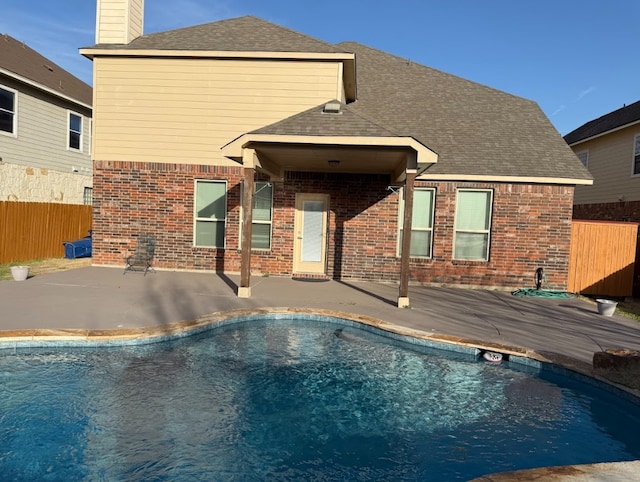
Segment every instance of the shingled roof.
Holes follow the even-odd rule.
[[[581,164],[536,103],[460,78],[357,43],[347,42],[338,45],[342,52],[356,53],[358,84],[358,101],[341,107],[342,114],[338,116],[322,114],[322,105],[253,132],[260,134],[303,135],[389,136],[412,137],[438,154],[438,163],[429,167],[427,174],[527,177],[589,180],[593,178]]]
[[[37,84],[86,105],[92,106],[92,88],[87,84],[25,44],[6,34],[0,34],[0,68]]]
[[[570,145],[577,143],[581,141],[622,127],[640,122],[640,101],[621,108],[588,122],[564,136],[565,141]]]
[[[398,133],[379,124],[347,105],[336,100],[330,101],[341,104],[339,113],[328,113],[324,111],[325,103],[307,110],[275,123],[253,131],[254,134],[264,134],[294,136],[341,136],[374,137],[401,137]]]
[[[438,163],[431,166],[426,173],[431,174],[533,177],[588,180],[592,178],[535,102],[514,96],[416,63],[357,43],[347,42],[337,46],[356,54],[358,83],[358,99],[351,107],[395,131],[414,138],[439,154]]]
[[[100,44],[92,48],[112,48],[130,50],[180,50],[203,51],[270,52],[293,52],[336,53],[343,52],[331,44],[274,24],[253,16],[244,16],[195,26],[141,36],[126,45],[106,44]]]

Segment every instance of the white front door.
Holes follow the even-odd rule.
[[[293,271],[297,273],[325,274],[326,270],[327,218],[329,196],[322,194],[297,194],[296,198],[294,254]]]

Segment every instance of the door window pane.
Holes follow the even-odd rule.
[[[322,261],[323,216],[324,208],[324,202],[320,201],[305,201],[303,205],[302,252],[301,261],[306,262],[318,262]]]

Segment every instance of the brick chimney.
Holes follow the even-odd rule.
[[[127,44],[143,34],[144,0],[97,0],[96,19],[96,44]]]

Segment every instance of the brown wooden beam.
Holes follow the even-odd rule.
[[[403,189],[404,199],[404,206],[403,233],[401,257],[401,261],[398,306],[404,308],[409,307],[409,300],[408,293],[410,266],[411,235],[415,178],[417,174],[416,169],[407,169],[404,190]]]
[[[253,167],[248,168],[244,167],[243,195],[242,203],[243,209],[242,231],[241,254],[241,276],[240,285],[238,289],[238,297],[246,298],[250,297],[251,255],[252,225],[253,198],[255,187],[254,179],[255,171]]]

